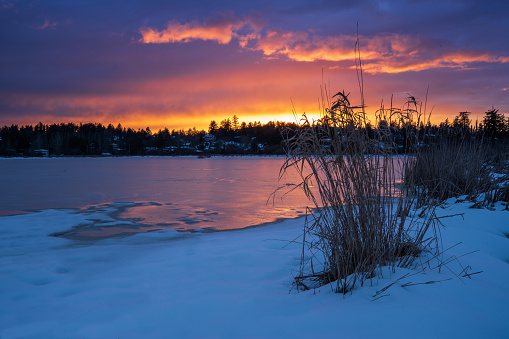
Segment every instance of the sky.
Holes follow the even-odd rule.
[[[361,103],[354,49],[358,37],[361,58],[366,109],[372,120],[381,104],[401,107],[409,95],[415,96],[434,122],[453,119],[460,111],[470,111],[472,119],[482,119],[485,112],[493,107],[509,115],[509,1],[481,1],[468,0],[392,1],[360,0],[331,1],[205,0],[171,1],[156,0],[68,1],[42,1],[0,0],[0,125],[74,122],[111,124],[134,128],[207,129],[211,119],[219,122],[236,114],[240,121],[295,121],[295,114],[319,117],[323,89],[332,94],[344,90],[354,104]]]

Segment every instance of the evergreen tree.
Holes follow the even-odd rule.
[[[471,112],[463,111],[465,112],[460,112],[459,115],[454,118],[453,125],[455,128],[468,129],[469,129],[471,124],[471,120],[468,116],[472,113]]]
[[[221,121],[221,127],[225,132],[229,132],[232,128],[232,126],[230,118],[228,118]]]
[[[209,134],[215,134],[218,130],[218,126],[215,120],[212,120],[209,125],[209,129],[208,130]]]
[[[232,129],[235,131],[239,129],[239,121],[237,116],[235,114],[232,119]]]
[[[504,115],[497,112],[500,110],[492,108],[490,111],[485,112],[485,116],[483,122],[483,128],[486,135],[492,137],[497,137],[505,131],[506,127],[505,119]]]

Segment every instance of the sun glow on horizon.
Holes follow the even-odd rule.
[[[149,128],[152,133],[157,133],[158,131],[166,129],[186,132],[190,130],[204,131],[208,132],[211,121],[215,121],[219,127],[223,120],[230,119],[231,122],[234,116],[238,117],[239,126],[243,123],[259,123],[264,125],[270,122],[284,122],[289,123],[302,124],[306,117],[310,123],[321,118],[324,114],[317,111],[319,110],[296,112],[288,111],[281,113],[276,113],[272,114],[266,113],[255,114],[251,112],[247,112],[213,113],[205,115],[181,114],[151,114],[140,112],[136,114],[129,114],[123,118],[119,118],[104,116],[91,116],[86,119],[77,119],[72,117],[55,119],[54,117],[47,116],[41,119],[26,119],[10,124],[1,124],[6,126],[17,125],[20,127],[28,125],[35,126],[40,122],[46,125],[73,123],[77,125],[82,124],[101,124],[104,126],[112,125],[116,128],[119,124],[124,128],[129,128],[136,130]],[[459,114],[460,110],[452,114],[437,113],[428,108],[427,114],[422,114],[419,121],[425,124],[429,123],[437,125],[447,119],[451,123],[455,116]],[[376,109],[366,108],[366,119],[374,128],[377,124]],[[482,121],[484,114],[480,112],[472,112],[471,118],[475,125],[475,121]],[[418,117],[416,113],[413,118],[414,122],[418,122]]]

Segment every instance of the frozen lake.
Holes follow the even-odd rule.
[[[277,221],[286,218],[294,218],[304,214],[307,201],[300,191],[286,196],[281,200],[281,194],[277,195],[273,205],[269,197],[279,184],[277,180],[279,171],[284,159],[275,157],[222,157],[203,159],[187,157],[127,157],[123,158],[56,158],[0,159],[0,180],[3,193],[0,197],[0,216],[50,209],[75,209],[77,213],[91,213],[107,208],[112,211],[108,214],[120,223],[111,226],[92,220],[89,225],[83,225],[64,235],[68,237],[91,237],[128,234],[166,228],[182,231],[192,231],[197,229],[220,230],[243,228]]]
[[[0,252],[0,338],[208,338],[337,337],[338,327],[347,338],[509,338],[507,317],[509,268],[509,226],[504,203],[497,203],[491,210],[471,208],[473,203],[453,198],[436,211],[444,226],[440,232],[446,254],[432,261],[433,253],[425,253],[417,262],[427,270],[385,267],[383,276],[345,295],[335,294],[331,285],[298,293],[292,284],[301,260],[303,219],[287,220],[278,224],[235,232],[185,233],[174,231],[201,228],[243,227],[298,215],[299,206],[304,200],[276,202],[276,209],[264,203],[275,186],[281,158],[69,158],[65,159],[0,159],[1,183]],[[104,235],[125,236],[127,232],[136,235],[88,241]],[[24,215],[4,215],[33,209],[41,211]],[[378,292],[390,286],[386,293],[379,297]],[[429,269],[438,264],[448,269]],[[65,237],[47,236],[62,232]],[[367,318],[374,320],[365,327]]]

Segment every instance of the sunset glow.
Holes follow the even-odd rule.
[[[333,92],[345,90],[356,104],[360,99],[354,48],[359,38],[367,112],[371,118],[382,102],[401,105],[409,94],[424,102],[428,91],[427,109],[433,108],[432,121],[451,120],[461,111],[467,110],[477,117],[493,106],[509,114],[509,100],[507,93],[509,74],[508,24],[504,14],[508,9],[506,3],[473,1],[461,4],[454,1],[436,1],[425,6],[414,2],[405,2],[393,6],[387,3],[364,1],[348,6],[322,5],[304,1],[285,2],[269,5],[262,2],[211,4],[199,1],[183,4],[133,1],[128,4],[87,6],[76,4],[60,6],[52,1],[37,3],[2,0],[0,12],[2,51],[0,61],[0,125],[75,122],[120,123],[125,127],[160,129],[207,129],[211,120],[221,121],[236,114],[241,122],[295,121],[294,113],[318,117],[320,113],[321,84]],[[423,17],[418,19],[410,13],[417,13]]]

